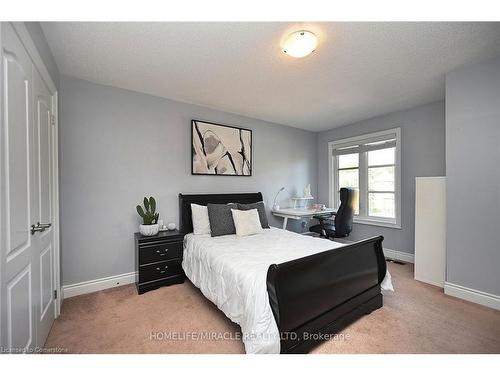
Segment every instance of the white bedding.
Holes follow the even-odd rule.
[[[270,265],[281,263],[323,251],[344,246],[343,244],[275,228],[271,228],[253,236],[239,237],[232,235],[213,237],[209,235],[195,235],[191,233],[186,236],[184,242],[184,254],[182,266],[187,276],[195,286],[199,288],[205,296],[222,310],[229,319],[240,325],[246,353],[280,353],[279,332],[269,303],[266,282],[267,271]],[[388,272],[382,284],[383,289],[393,290]]]

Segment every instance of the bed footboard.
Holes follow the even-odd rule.
[[[318,342],[328,338],[332,334],[338,332],[358,318],[382,306],[382,297],[379,286],[386,274],[386,265],[382,246],[383,236],[378,236],[339,248],[319,253],[284,263],[270,266],[267,275],[267,287],[270,303],[281,337],[281,353],[305,353]]]

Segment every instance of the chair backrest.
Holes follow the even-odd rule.
[[[354,213],[354,204],[356,191],[352,189],[346,188],[340,188],[340,205],[335,216],[335,232],[337,237],[348,236],[352,230],[353,217]]]

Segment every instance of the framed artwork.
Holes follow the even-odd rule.
[[[194,175],[252,176],[252,130],[196,120],[192,120],[192,130],[191,134],[192,146],[192,164],[191,173]]]

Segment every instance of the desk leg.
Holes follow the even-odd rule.
[[[286,229],[287,225],[288,219],[289,218],[285,217],[283,219],[283,225],[282,229]]]

